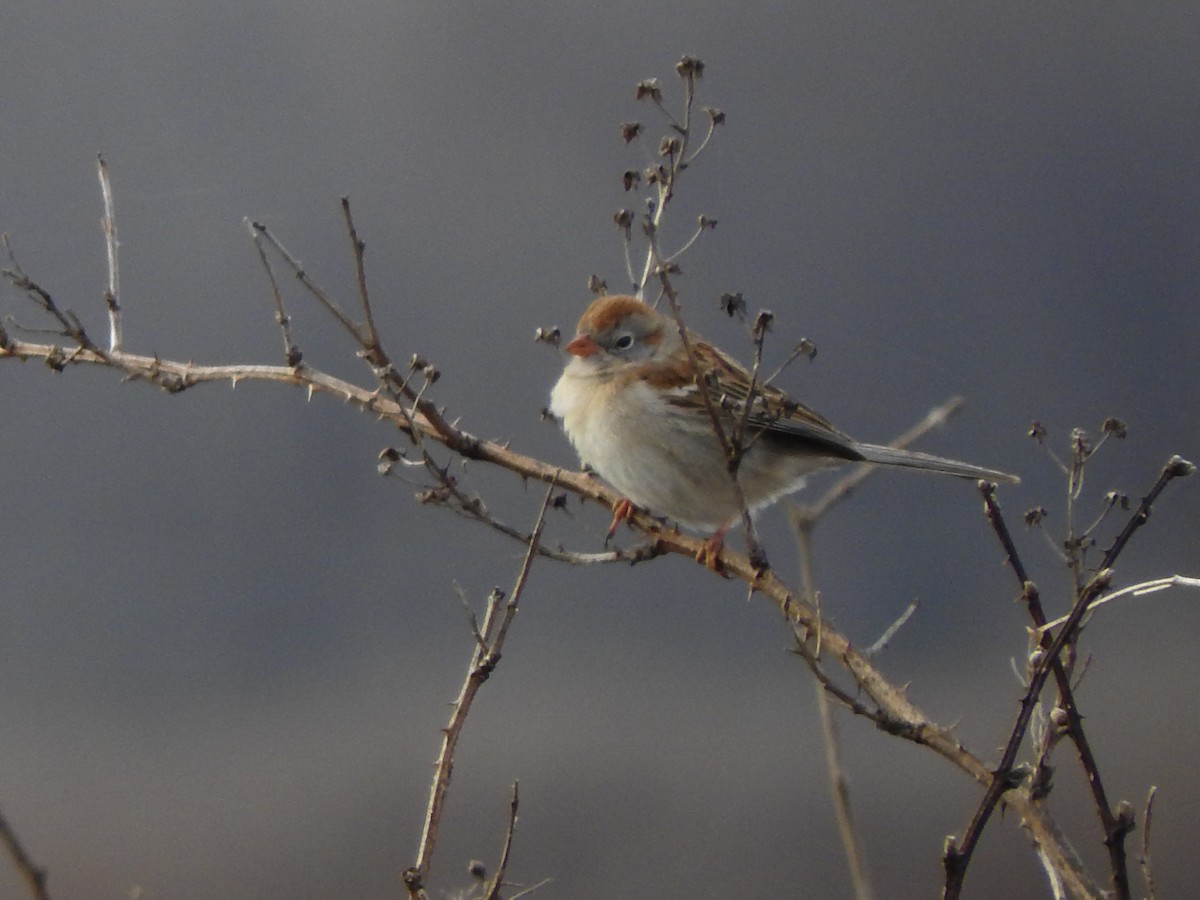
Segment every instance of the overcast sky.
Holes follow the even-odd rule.
[[[717,297],[731,290],[776,313],[775,360],[802,335],[818,345],[816,361],[793,367],[781,384],[858,438],[884,442],[952,394],[968,397],[966,409],[922,446],[1024,476],[1000,497],[1050,610],[1063,610],[1069,577],[1042,537],[1018,526],[1024,510],[1044,505],[1053,539],[1065,527],[1064,477],[1024,433],[1037,418],[1061,455],[1071,431],[1117,415],[1130,426],[1089,468],[1078,517],[1088,523],[1111,488],[1141,497],[1171,454],[1200,458],[1200,63],[1200,12],[1187,4],[623,2],[173,2],[9,0],[0,34],[0,222],[25,270],[102,334],[105,268],[94,157],[105,154],[116,194],[127,349],[205,363],[281,363],[268,286],[241,220],[264,220],[321,283],[351,301],[354,277],[337,201],[352,198],[380,324],[396,359],[420,351],[444,372],[435,395],[468,430],[564,465],[575,463],[569,444],[539,417],[562,360],[531,337],[538,326],[574,327],[592,274],[625,283],[612,212],[630,203],[619,177],[645,157],[618,139],[622,120],[661,125],[633,96],[636,81],[654,75],[677,101],[676,59],[688,52],[707,62],[700,100],[729,116],[709,151],[688,173],[667,235],[677,241],[701,212],[720,222],[683,261],[680,283],[692,327],[746,357],[746,334],[718,313]],[[0,465],[4,527],[0,590],[0,804],[61,898],[393,898],[418,842],[431,761],[472,644],[455,585],[476,603],[515,576],[521,547],[413,499],[413,487],[375,474],[375,454],[400,436],[346,407],[275,386],[204,387],[172,397],[99,371],[51,371],[0,360]],[[522,811],[511,874],[553,898],[851,896],[828,801],[811,681],[768,605],[676,558],[644,566],[583,569],[537,563],[503,660],[467,725],[432,885],[439,897],[468,884],[467,861],[497,858],[513,779],[521,779]],[[1026,626],[1014,583],[969,483],[884,472],[838,509],[817,534],[817,572],[826,611],[858,644],[869,644],[917,597],[922,603],[879,664],[980,756],[994,759],[1016,711]],[[1083,650],[1095,656],[1078,696],[1112,797],[1142,805],[1150,785],[1159,785],[1153,848],[1161,896],[1180,896],[1200,878],[1193,840],[1200,816],[1197,597],[1176,591],[1116,606],[1088,627]],[[940,760],[843,716],[846,765],[879,897],[934,897],[944,835],[963,831],[979,790]],[[1200,570],[1200,483],[1173,485],[1119,564],[1116,583]],[[967,892],[981,899],[1044,895],[1038,864],[1012,821],[992,821]],[[370,384],[353,348],[289,285],[297,339],[309,363]],[[1100,831],[1070,751],[1061,749],[1052,804],[1075,846],[1101,866]],[[462,476],[503,519],[528,528],[542,491],[474,466]],[[573,504],[546,532],[576,549],[598,549],[607,515]],[[762,535],[781,575],[796,571],[782,514],[765,515]],[[0,312],[27,328],[45,327],[27,299],[5,285]],[[0,897],[21,896],[12,869],[0,863]]]

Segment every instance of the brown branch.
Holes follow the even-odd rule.
[[[994,496],[994,488],[982,484],[986,515],[1006,552],[1010,564],[1022,585],[1022,595],[1035,626],[1039,646],[1028,685],[1000,761],[960,844],[948,846],[944,859],[946,874],[943,898],[958,898],[973,851],[989,818],[1002,796],[1020,782],[1015,769],[1016,756],[1025,736],[1048,674],[1054,674],[1059,696],[1058,708],[1062,710],[1063,727],[1074,743],[1100,818],[1109,855],[1113,886],[1118,898],[1130,897],[1124,838],[1135,827],[1131,816],[1114,810],[1109,802],[1095,757],[1088,741],[1066,669],[1062,661],[1062,650],[1073,640],[1088,609],[1107,588],[1111,578],[1111,566],[1137,529],[1147,521],[1152,505],[1171,480],[1193,474],[1195,466],[1176,455],[1166,463],[1156,482],[1106,553],[1099,573],[1079,587],[1074,605],[1056,635],[1049,633],[1036,586],[1029,580]],[[1071,468],[1069,499],[1082,475],[1078,466]]]
[[[482,627],[473,629],[476,638],[466,676],[452,710],[448,724],[443,730],[442,744],[435,767],[423,831],[415,864],[403,873],[403,881],[411,899],[427,900],[423,882],[428,876],[450,782],[455,752],[468,714],[479,690],[498,665],[509,628],[518,611],[519,600],[525,588],[541,535],[554,486],[551,481],[541,506],[523,562],[511,592],[506,601],[504,593],[497,588],[489,595]],[[514,786],[513,814],[515,822],[516,795]]]

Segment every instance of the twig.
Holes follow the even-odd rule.
[[[361,342],[364,339],[359,327],[340,307],[307,273],[298,259],[289,252],[264,224],[252,220],[250,226],[253,232],[260,234],[267,242],[291,267],[296,277],[312,295],[344,328]]]
[[[276,322],[281,329],[284,346],[286,365],[298,366],[304,356],[293,341],[290,328],[291,319],[284,310],[282,294],[262,243],[263,233],[256,229],[248,218],[243,221],[250,235],[270,284],[275,311]]]
[[[987,516],[999,536],[1015,572],[1022,581],[1023,594],[1039,634],[1039,650],[1017,716],[1001,758],[961,842],[948,846],[943,860],[946,872],[943,897],[951,900],[961,895],[963,880],[974,849],[991,814],[1003,795],[1022,782],[1013,767],[1047,677],[1053,672],[1059,692],[1059,705],[1066,715],[1066,726],[1079,755],[1104,829],[1104,842],[1109,852],[1113,884],[1118,899],[1130,897],[1123,837],[1133,828],[1132,817],[1112,811],[1073,696],[1069,678],[1060,656],[1065,646],[1072,641],[1083,618],[1095,601],[1106,591],[1111,579],[1111,566],[1132,535],[1148,518],[1151,506],[1171,479],[1191,475],[1196,467],[1176,455],[1168,461],[1151,491],[1147,494],[1105,556],[1103,567],[1088,581],[1079,585],[1073,609],[1063,620],[1058,634],[1051,637],[1036,591],[1019,560],[989,485],[982,485]],[[1071,469],[1069,494],[1073,492],[1082,475],[1077,466]],[[1076,459],[1085,457],[1082,440],[1076,439]]]
[[[415,864],[404,873],[403,880],[411,898],[426,898],[424,883],[429,873],[450,781],[454,755],[468,714],[478,691],[498,664],[510,625],[518,610],[519,599],[525,587],[545,522],[545,517],[555,485],[551,482],[541,506],[521,568],[508,598],[497,588],[489,595],[482,627],[477,629],[468,671],[452,710],[448,724],[443,730],[442,744],[436,763],[422,835]],[[516,800],[514,787],[514,816]]]
[[[510,805],[510,814],[499,862],[495,873],[487,884],[483,900],[500,900],[500,892],[507,870],[518,818],[519,796],[519,782],[514,781],[512,791],[512,799]]]
[[[51,900],[47,887],[47,871],[35,864],[21,843],[12,827],[4,816],[0,812],[0,841],[4,846],[23,881],[25,882],[31,896],[36,900]]]
[[[1140,866],[1146,890],[1146,900],[1155,900],[1156,890],[1153,874],[1150,850],[1153,809],[1157,791],[1157,786],[1151,786],[1147,797],[1143,819],[1143,829],[1140,861]]]
[[[817,649],[813,654],[806,653],[806,642],[794,631],[797,638],[797,649],[817,676],[815,683],[817,704],[836,823],[845,855],[855,900],[871,900],[873,892],[865,861],[865,853],[861,838],[854,824],[848,783],[841,761],[841,753],[830,696],[838,696],[829,678],[825,676],[819,664],[820,632],[814,642]],[[817,520],[802,523],[793,519],[802,588],[809,602],[815,605],[817,601],[811,542],[812,532]]]
[[[1187,577],[1177,574],[1170,576],[1146,581],[1109,593],[1091,603],[1088,609],[1089,613],[1110,602],[1129,596],[1137,597],[1159,592],[1174,587],[1181,587],[1200,588],[1200,578]],[[1044,624],[1039,630],[1045,632],[1057,627],[1066,622],[1068,617],[1064,616]]]
[[[109,348],[111,352],[120,352],[122,337],[118,256],[119,241],[118,241],[113,194],[105,160],[101,154],[97,158],[98,175],[103,199],[104,213],[101,223],[105,238],[108,280],[104,297],[108,313],[110,329]]]
[[[367,281],[365,273],[364,257],[366,246],[364,241],[359,236],[354,224],[348,196],[344,196],[340,199],[348,235],[351,242],[355,263],[357,287],[364,316],[366,332],[366,342],[373,348],[380,348],[381,340],[376,326],[370,301]]]

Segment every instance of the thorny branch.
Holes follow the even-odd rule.
[[[1064,649],[1072,647],[1085,614],[1109,588],[1113,564],[1136,530],[1147,520],[1153,503],[1172,479],[1192,474],[1194,466],[1176,455],[1165,465],[1157,481],[1115,539],[1096,574],[1078,587],[1072,611],[1056,623],[1048,624],[1040,600],[1040,595],[1020,558],[995,497],[994,485],[981,484],[986,516],[1006,552],[1008,563],[1021,584],[1021,594],[1033,622],[1037,648],[1031,656],[1027,687],[999,764],[961,841],[948,843],[944,855],[946,878],[943,897],[958,898],[970,859],[990,816],[1006,792],[1027,779],[1016,767],[1017,755],[1032,721],[1047,676],[1054,674],[1059,699],[1050,715],[1051,728],[1029,781],[1036,796],[1050,791],[1050,772],[1044,759],[1059,736],[1068,735],[1075,746],[1102,824],[1116,898],[1128,898],[1130,894],[1124,839],[1134,826],[1132,812],[1123,804],[1115,811],[1107,797],[1095,755],[1088,741],[1070,680],[1070,668],[1064,661]],[[1073,498],[1082,479],[1085,454],[1076,451],[1076,464],[1069,469],[1069,496]],[[1081,545],[1067,541],[1070,553],[1081,554]],[[1073,442],[1077,448],[1083,445],[1078,429]],[[1050,633],[1054,624],[1060,625],[1057,635]],[[1079,571],[1082,564],[1074,562],[1071,569]]]
[[[429,873],[449,787],[455,752],[467,717],[477,693],[498,665],[509,628],[519,609],[519,602],[527,581],[545,523],[546,515],[555,486],[553,480],[548,487],[528,544],[527,551],[513,587],[507,597],[499,588],[494,588],[487,600],[482,626],[473,629],[476,639],[467,673],[443,733],[442,745],[436,762],[423,831],[415,864],[404,873],[403,881],[412,900],[427,900],[424,883]],[[506,868],[516,818],[517,790],[514,785],[512,820],[494,887],[487,896],[494,897]]]

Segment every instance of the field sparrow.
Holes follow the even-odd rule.
[[[742,515],[724,453],[696,379],[698,367],[727,435],[743,420],[745,452],[736,473],[746,506],[753,512],[800,488],[807,473],[852,461],[907,467],[973,479],[1016,482],[1016,476],[922,453],[857,442],[818,415],[773,387],[757,385],[751,412],[743,413],[752,378],[745,368],[689,331],[694,366],[675,322],[632,296],[604,296],[592,302],[580,319],[575,337],[564,348],[571,357],[552,392],[550,406],[581,458],[628,500],[617,503],[610,536],[633,504],[697,530],[713,531],[711,562],[727,528]]]

